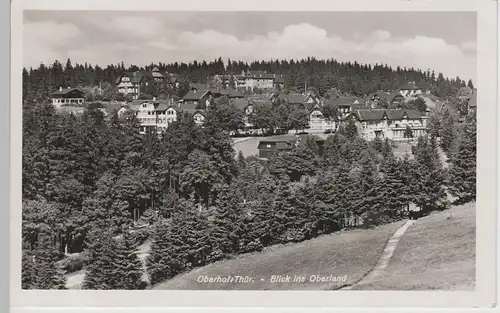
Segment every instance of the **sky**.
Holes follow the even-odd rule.
[[[218,58],[247,61],[314,57],[319,58],[332,58],[342,61],[355,61],[366,64],[385,63],[392,66],[411,67],[443,73],[445,77],[459,77],[465,80],[476,80],[476,51],[477,33],[475,12],[248,12],[173,12],[97,11],[24,11],[24,66],[36,67],[42,62],[47,65],[57,60],[64,64],[69,57],[74,62],[104,66],[121,62],[140,66],[160,62],[166,63],[211,60]]]

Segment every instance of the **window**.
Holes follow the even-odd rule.
[[[266,148],[270,149],[272,147],[271,144],[266,144]]]
[[[148,105],[144,103],[142,106],[144,108],[148,107],[146,106]]]

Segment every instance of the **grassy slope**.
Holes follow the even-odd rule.
[[[433,289],[456,290],[474,290],[475,284],[475,230],[476,224],[475,203],[470,203],[465,205],[453,207],[453,216],[450,220],[448,211],[434,214],[418,220],[416,224],[410,228],[400,241],[390,262],[384,273],[373,283],[368,285],[359,285],[352,289],[403,290],[428,290]]]
[[[260,290],[320,289],[334,289],[344,284],[349,284],[357,281],[374,267],[386,243],[391,236],[404,222],[399,222],[381,226],[370,230],[356,230],[323,236],[307,241],[299,243],[272,247],[261,253],[250,254],[241,256],[237,259],[221,261],[178,276],[170,280],[154,286],[153,289],[178,289],[191,290],[195,289],[216,290],[231,290],[235,289]],[[226,276],[231,275],[250,276],[255,278],[255,282],[247,284],[198,283],[196,279],[202,275],[216,277],[217,275]],[[347,281],[343,283],[311,283],[307,281],[312,274],[342,276],[347,275]],[[271,275],[288,275],[301,275],[306,277],[306,283],[270,283]]]
[[[238,142],[235,143],[233,147],[236,152],[237,156],[240,150],[241,151],[245,157],[258,155],[258,146],[259,142],[264,138],[262,137],[253,137],[246,140]]]

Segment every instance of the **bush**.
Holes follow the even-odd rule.
[[[90,260],[89,255],[85,250],[84,252],[77,254],[72,255],[60,261],[60,267],[64,270],[66,274],[75,272],[81,270],[88,264]]]
[[[244,253],[259,252],[263,250],[264,248],[263,244],[261,243],[259,239],[256,239],[246,244],[242,244],[240,247],[240,253]]]
[[[366,216],[363,221],[363,226],[366,228],[376,227],[377,226],[393,222],[395,220],[385,213],[381,212],[376,212],[378,213],[373,213]]]

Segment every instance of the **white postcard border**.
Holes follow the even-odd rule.
[[[53,0],[49,1],[29,0],[13,0],[11,12],[11,99],[10,122],[11,126],[10,149],[11,162],[10,177],[11,184],[10,213],[11,306],[70,307],[199,307],[403,307],[489,307],[496,302],[496,208],[496,149],[491,148],[497,144],[497,41],[497,2],[488,0],[472,1],[452,0],[428,1],[368,0],[332,1],[310,0],[306,2],[294,2],[281,0],[248,2],[221,0],[214,1],[198,0],[169,1],[149,0],[136,1],[128,0]],[[20,290],[21,240],[21,153],[22,149],[21,108],[23,54],[22,25],[23,10],[118,10],[145,11],[152,10],[198,11],[373,11],[478,11],[478,35],[477,39],[478,55],[477,79],[479,107],[478,114],[478,167],[476,259],[476,292],[446,291],[348,291],[209,291],[158,291],[154,290],[138,291],[46,291]]]

